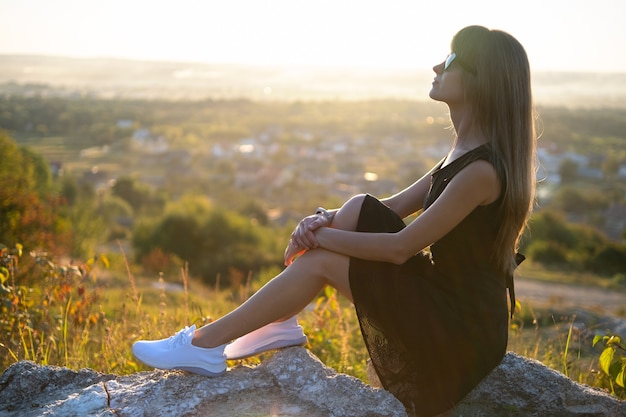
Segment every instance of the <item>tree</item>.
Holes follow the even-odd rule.
[[[586,266],[594,272],[606,275],[612,275],[625,272],[626,270],[626,245],[608,244],[599,248],[599,249],[588,261]]]
[[[610,251],[599,256],[603,249],[610,246],[609,239],[595,228],[587,225],[575,223],[568,223],[561,212],[545,210],[534,214],[531,219],[529,229],[525,233],[522,250],[533,260],[546,264],[568,264],[572,267],[597,271],[597,266],[603,262],[611,261],[613,265],[617,265],[614,261],[616,251]]]
[[[561,183],[565,184],[566,183],[570,183],[577,179],[578,175],[578,170],[579,168],[578,163],[570,159],[566,159],[561,162],[559,169],[559,174],[561,178]]]
[[[43,249],[54,253],[65,241],[62,236],[56,235],[59,220],[57,210],[60,204],[45,186],[50,175],[42,159],[30,151],[19,148],[11,138],[0,130],[0,243],[10,246],[20,243],[26,250]]]
[[[606,179],[611,179],[616,177],[619,171],[621,163],[619,159],[614,156],[608,156],[604,161],[602,165],[602,170],[603,174]]]
[[[113,195],[121,198],[127,202],[133,209],[137,213],[145,209],[148,209],[151,205],[155,203],[155,199],[153,197],[153,193],[147,185],[137,182],[134,178],[128,177],[120,177],[115,183],[112,188]]]
[[[564,265],[567,261],[567,249],[556,242],[539,240],[532,243],[528,246],[527,253],[530,258],[535,262],[545,265]]]
[[[25,163],[25,168],[29,171],[28,175],[32,177],[34,181],[34,189],[41,197],[49,193],[52,185],[52,178],[48,163],[46,161],[41,155],[36,153],[28,148],[21,148],[21,152]]]
[[[75,178],[73,176],[67,175],[62,178],[61,183],[60,195],[65,201],[68,205],[73,206],[78,201],[79,195],[79,188]]]
[[[136,226],[133,232],[133,244],[139,262],[160,250],[166,255],[173,255],[181,260],[189,262],[189,269],[192,274],[198,275],[208,282],[213,282],[218,274],[227,279],[232,271],[237,270],[246,274],[250,271],[257,271],[261,268],[278,263],[280,259],[273,249],[274,245],[268,243],[274,235],[248,218],[237,213],[214,206],[204,197],[191,197],[187,196],[167,207],[166,212],[157,220],[142,220]]]
[[[73,205],[68,205],[63,195],[56,193],[50,182],[50,172],[43,158],[30,150],[18,147],[13,140],[4,133],[0,131],[0,153],[1,157],[0,168],[0,243],[10,246],[20,243],[27,252],[35,250],[44,251],[52,255],[68,254],[72,256],[80,256],[91,255],[103,232],[103,224],[94,211],[94,198],[80,199],[81,190],[74,194],[69,186],[61,189],[74,197]]]
[[[539,212],[533,214],[529,222],[529,226],[525,232],[524,242],[530,243],[541,240],[557,242],[562,247],[570,249],[576,246],[576,238],[568,226],[567,222],[563,214],[559,212],[546,210]]]
[[[553,206],[568,213],[585,214],[590,214],[594,211],[605,209],[609,203],[605,193],[598,192],[597,190],[582,190],[578,188],[570,186],[562,186],[557,192],[553,201]]]

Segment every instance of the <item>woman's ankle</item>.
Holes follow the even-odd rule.
[[[203,332],[200,332],[201,328],[195,331],[194,336],[191,342],[192,345],[197,347],[204,348],[214,348],[222,345],[228,342],[220,343],[215,343],[215,338],[210,337]]]

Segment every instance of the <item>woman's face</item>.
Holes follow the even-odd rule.
[[[454,62],[454,57],[451,61],[449,56],[447,60],[434,66],[432,70],[436,73],[429,96],[434,100],[444,102],[449,105],[460,104],[464,102],[464,91],[462,81],[462,75],[463,69],[458,62]],[[449,63],[446,66],[446,61]]]

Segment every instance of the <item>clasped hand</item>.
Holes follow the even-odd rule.
[[[329,226],[330,222],[326,217],[319,215],[310,215],[301,220],[293,232],[290,239],[284,254],[284,264],[288,266],[299,256],[308,250],[313,249],[319,246],[318,242],[315,235],[315,231],[321,227]]]

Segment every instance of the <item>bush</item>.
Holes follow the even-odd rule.
[[[143,258],[154,255],[156,249],[160,250],[164,255],[173,256],[189,264],[191,274],[202,277],[205,282],[213,284],[218,275],[227,278],[235,271],[246,274],[250,271],[258,272],[261,268],[281,263],[277,251],[273,250],[274,233],[261,226],[255,221],[231,211],[214,206],[206,199],[197,197],[188,197],[182,199],[179,203],[172,205],[161,218],[139,222],[133,232],[133,245],[136,250],[137,260],[145,264],[153,262]]]
[[[566,264],[568,259],[568,253],[566,248],[556,242],[539,240],[530,244],[527,249],[528,256],[536,262],[546,265],[555,265]]]
[[[587,269],[588,269],[599,274],[611,276],[626,271],[626,245],[608,244],[601,248],[592,256],[588,260],[586,264]]]
[[[92,258],[87,261],[63,266],[52,262],[45,253],[30,253],[38,267],[37,285],[32,287],[20,284],[15,278],[22,254],[22,246],[17,244],[13,250],[0,244],[0,343],[0,347],[9,354],[0,355],[0,368],[4,369],[12,362],[22,359],[31,360],[44,364],[71,366],[74,355],[70,353],[81,349],[86,342],[83,338],[85,331],[101,321],[102,314],[97,307],[99,296],[97,289],[88,287],[95,278],[94,266],[98,263],[108,265],[107,258]]]
[[[551,211],[543,211],[533,216],[530,227],[530,231],[526,231],[521,249],[534,261],[547,265],[562,265],[567,264],[572,268],[578,268],[605,275],[611,275],[626,270],[626,251],[623,247],[611,243],[607,236],[588,225],[568,223],[562,213]]]

